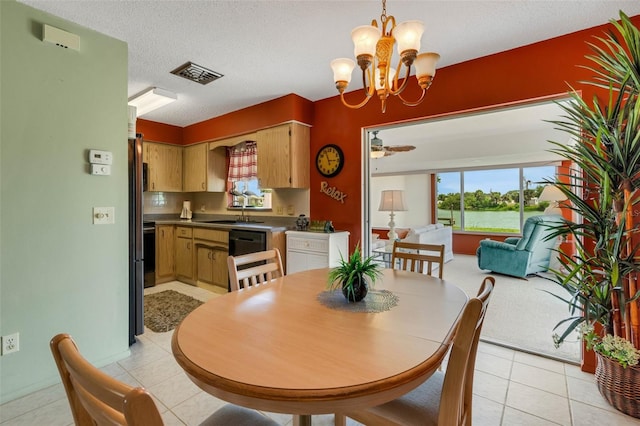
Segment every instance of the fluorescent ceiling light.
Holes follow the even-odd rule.
[[[138,117],[146,114],[152,111],[177,100],[177,96],[175,93],[159,88],[151,88],[143,92],[130,98],[128,104],[136,107],[136,114]]]

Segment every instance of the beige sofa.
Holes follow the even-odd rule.
[[[410,228],[406,236],[401,241],[424,244],[442,244],[445,246],[444,261],[447,262],[453,260],[452,241],[452,228],[439,223],[440,224],[432,224],[421,227]],[[391,242],[385,239],[378,239],[376,234],[374,232],[371,245],[372,250],[383,247]]]
[[[445,246],[444,259],[445,263],[453,260],[452,242],[452,227],[439,223],[437,224],[430,224],[423,227],[413,228],[410,229],[407,236],[401,241],[424,244],[442,244]]]

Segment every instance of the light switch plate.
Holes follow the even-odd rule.
[[[115,224],[115,207],[93,207],[93,224]]]

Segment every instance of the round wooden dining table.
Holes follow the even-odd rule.
[[[193,382],[206,392],[228,402],[263,411],[293,414],[298,424],[311,424],[311,416],[369,407],[395,399],[421,384],[437,370],[447,352],[458,319],[468,299],[467,294],[455,285],[431,276],[404,271],[386,269],[365,300],[375,297],[384,299],[381,305],[368,312],[358,303],[347,303],[340,293],[326,292],[329,268],[305,271],[282,277],[265,284],[230,293],[211,299],[190,313],[177,327],[172,337],[172,350],[177,361]]]

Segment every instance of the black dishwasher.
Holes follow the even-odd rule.
[[[235,256],[257,252],[264,251],[266,250],[266,232],[258,231],[233,229],[229,232],[229,255]]]

